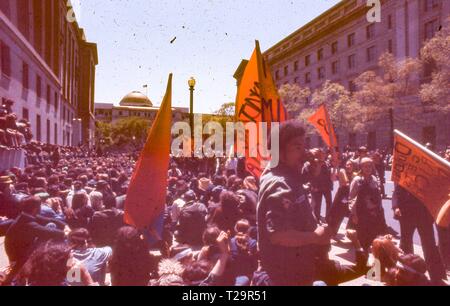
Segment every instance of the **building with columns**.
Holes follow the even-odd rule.
[[[87,41],[85,34],[71,14],[68,0],[0,0],[0,98],[14,101],[13,109],[19,119],[24,118],[29,120],[36,141],[61,145],[76,145],[93,139],[95,125],[94,108],[95,68],[98,62],[96,45]]]
[[[156,117],[159,110],[159,107],[153,105],[153,104],[147,96],[138,91],[134,91],[127,94],[120,102],[118,106],[113,103],[95,103],[95,117],[97,121],[110,123],[114,123],[122,119],[133,117],[141,118],[146,120],[153,121]],[[173,107],[173,121],[186,121],[189,117],[189,108]]]
[[[419,58],[421,48],[426,40],[431,39],[450,15],[450,0],[381,0],[381,22],[371,23],[367,20],[368,5],[366,0],[343,0],[264,52],[264,56],[268,59],[275,80],[278,87],[288,83],[295,83],[303,87],[308,87],[313,91],[321,87],[324,82],[328,80],[342,84],[351,92],[355,90],[354,79],[362,73],[369,70],[378,71],[378,57],[385,52],[390,52],[399,60],[409,57]],[[450,145],[450,116],[424,112],[420,123],[402,120],[402,110],[393,110],[399,115],[394,126],[420,142],[430,142],[440,147]],[[368,145],[371,149],[388,147],[390,143],[390,126],[389,119],[374,123],[370,130],[359,133],[351,133],[341,130],[337,131],[341,146],[349,145],[353,146]],[[319,135],[312,135],[306,139],[311,147],[323,144]],[[239,81],[246,64],[243,60],[235,73],[235,77]],[[418,76],[417,85],[428,80],[430,75],[424,74]],[[412,103],[420,103],[417,98],[405,97]]]

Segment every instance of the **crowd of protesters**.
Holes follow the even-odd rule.
[[[386,169],[392,157],[381,151],[369,152],[364,146],[355,151],[348,148],[341,154],[320,149],[306,150],[304,144],[304,130],[298,122],[289,121],[280,127],[280,163],[276,168],[267,168],[259,181],[245,171],[245,160],[235,158],[213,159],[171,158],[168,174],[167,202],[164,214],[150,231],[142,231],[123,223],[127,189],[137,158],[136,153],[108,154],[83,148],[68,148],[30,142],[23,147],[27,152],[27,165],[24,169],[12,168],[0,174],[0,235],[5,237],[4,244],[10,265],[2,271],[0,280],[3,285],[87,285],[140,286],[227,285],[232,286],[325,285],[337,285],[364,276],[371,268],[369,258],[370,254],[381,263],[381,281],[389,285],[443,285],[450,262],[449,229],[439,228],[439,247],[435,237],[435,222],[421,201],[397,185],[392,198],[392,209],[401,226],[400,247],[394,243],[395,232],[387,226],[382,200],[387,197],[384,187]],[[331,242],[343,243],[342,222],[347,218],[346,235],[356,258],[354,265],[342,265],[330,258]],[[425,259],[414,254],[413,235],[416,228],[420,235]],[[326,204],[326,214],[321,216],[322,198]],[[333,199],[332,192],[337,181],[338,189]]]

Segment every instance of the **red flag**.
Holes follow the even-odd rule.
[[[159,111],[150,131],[147,141],[141,153],[136,165],[127,194],[125,206],[125,223],[132,225],[140,229],[146,228],[163,212],[166,202],[167,174],[169,162],[171,136],[172,110],[171,102],[172,98],[172,75],[170,73],[166,93]]]
[[[333,149],[337,147],[337,140],[333,126],[330,119],[329,114],[325,105],[323,104],[315,114],[307,120],[313,125],[314,125],[324,141],[329,147]]]
[[[270,68],[267,62],[263,59],[258,41],[256,41],[256,48],[251,58],[246,67],[239,86],[236,103],[236,121],[245,122],[253,122],[257,123],[262,122],[267,122],[270,130],[270,123],[275,122],[283,122],[287,120],[287,113],[283,104],[280,98],[272,77]],[[264,158],[258,150],[257,157],[250,157],[249,150],[247,147],[246,152],[246,170],[259,179],[270,159]],[[248,147],[248,140],[246,136],[246,146]],[[263,131],[258,130],[258,135]],[[258,143],[260,138],[258,136]]]

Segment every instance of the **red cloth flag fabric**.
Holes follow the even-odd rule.
[[[172,107],[172,75],[170,73],[166,93],[156,118],[152,126],[145,145],[137,162],[136,167],[132,176],[127,194],[125,205],[125,214],[124,219],[126,224],[132,225],[140,229],[146,229],[163,212],[166,203],[167,173],[169,164],[171,141]]]
[[[324,141],[330,148],[335,149],[337,146],[337,138],[327,109],[325,105],[323,104],[314,115],[307,120],[313,125],[314,125]]]

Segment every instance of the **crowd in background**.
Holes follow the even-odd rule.
[[[13,128],[11,112],[7,110],[0,117],[0,146],[11,146],[10,135],[21,133],[26,140],[20,145],[27,153],[27,167],[4,170],[0,176],[0,235],[5,237],[5,249],[10,265],[1,272],[2,285],[146,285],[156,286],[177,285],[223,285],[236,286],[338,284],[363,276],[370,270],[369,253],[381,262],[382,281],[389,285],[412,285],[443,284],[450,265],[449,229],[438,228],[439,241],[435,240],[434,220],[421,202],[403,188],[396,186],[393,196],[385,193],[386,173],[393,157],[385,151],[369,151],[364,146],[356,150],[347,147],[341,154],[321,149],[304,150],[304,130],[295,122],[284,123],[280,129],[281,161],[279,166],[267,172],[258,180],[245,171],[245,160],[235,158],[213,159],[171,158],[167,181],[168,185],[165,212],[149,231],[142,231],[123,223],[127,190],[137,157],[136,153],[108,154],[82,147],[70,148],[31,142],[29,124],[25,121]],[[342,229],[344,219],[348,219],[345,232],[355,254],[355,265],[345,266],[330,259],[331,242],[343,243]],[[413,235],[417,228],[422,240],[424,259],[414,254]],[[387,213],[393,214],[400,221],[401,233],[396,232],[385,223]],[[392,197],[392,212],[384,211],[382,200]],[[322,198],[326,206],[326,214],[322,215]],[[393,243],[400,233],[400,246]],[[444,158],[450,159],[448,149]]]

